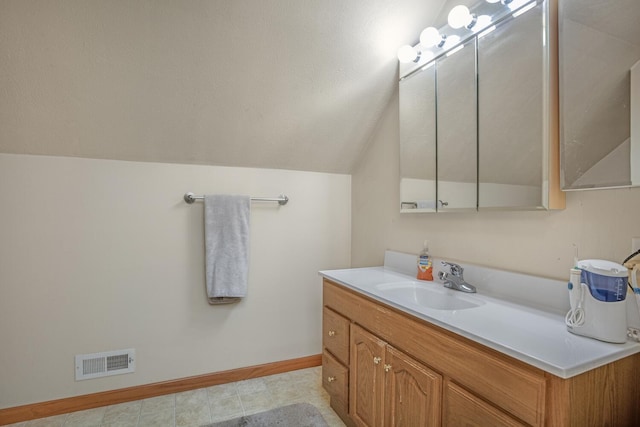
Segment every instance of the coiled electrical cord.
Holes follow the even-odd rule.
[[[580,277],[580,270],[575,268],[571,269],[571,278],[567,285],[570,292],[570,304],[571,308],[567,313],[565,317],[565,322],[568,327],[578,327],[583,325],[585,321],[585,315],[583,307],[584,297],[584,290],[581,283]]]
[[[633,258],[638,255],[640,255],[640,249],[639,249],[627,257],[622,263],[623,265],[627,262]]]
[[[576,309],[568,311],[565,317],[565,322],[567,326],[574,327],[582,326],[585,320],[584,313],[581,302]]]
[[[631,339],[636,340],[634,341],[640,342],[640,330],[633,327],[628,327],[627,332],[627,336]],[[640,312],[640,299],[637,293],[638,289],[634,289],[630,281],[628,281],[628,285],[634,294],[637,299],[638,308]],[[622,264],[626,264],[629,260],[633,259],[635,256],[640,255],[640,249],[630,255],[624,260]],[[632,270],[632,274],[635,274],[635,270],[636,269]]]
[[[638,255],[640,255],[640,249],[634,252],[625,259],[622,263],[623,265],[633,258]],[[628,285],[631,290],[633,291],[633,288],[630,282],[628,280]]]

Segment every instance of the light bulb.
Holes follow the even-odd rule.
[[[443,47],[444,50],[450,49],[459,43],[461,39],[460,36],[454,34],[448,37],[446,42],[444,46]]]
[[[490,25],[492,21],[491,16],[487,15],[481,15],[477,17],[477,21],[474,27],[473,26],[473,31],[476,32],[480,31],[486,28]]]
[[[398,49],[397,56],[399,61],[403,63],[415,62],[419,59],[420,55],[416,50],[416,49],[409,45],[404,45]]]
[[[458,5],[453,8],[450,12],[448,16],[448,23],[451,28],[457,29],[463,27],[468,27],[473,22],[474,18],[467,7],[463,5]]]
[[[432,51],[428,50],[426,51],[421,52],[421,60],[425,62],[428,62],[432,60],[435,56],[435,55]]]
[[[420,37],[420,44],[428,48],[439,45],[443,38],[435,27],[428,27],[421,32]]]
[[[501,0],[485,0],[489,3],[496,3],[500,1]]]

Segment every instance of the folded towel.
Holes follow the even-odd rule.
[[[246,296],[247,288],[249,263],[250,209],[250,196],[222,195],[204,195],[205,244],[205,257],[206,283],[208,299],[210,304],[225,304],[239,301],[239,298]]]

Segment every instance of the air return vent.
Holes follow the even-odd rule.
[[[76,381],[114,375],[135,372],[135,349],[126,349],[124,350],[111,351],[91,354],[75,355],[75,377]]]

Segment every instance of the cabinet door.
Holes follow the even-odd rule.
[[[445,385],[443,411],[443,421],[442,426],[447,427],[494,427],[503,426],[508,427],[523,426],[527,425],[520,422],[497,409],[448,380]]]
[[[401,212],[436,212],[436,120],[435,67],[431,66],[401,80],[399,84],[400,133],[400,200]]]
[[[441,425],[441,407],[442,379],[440,375],[428,369],[400,351],[388,346],[385,359],[385,426],[391,426],[396,427],[405,426],[409,427],[414,426],[428,427]]]
[[[384,393],[384,372],[385,342],[356,325],[352,323],[351,328],[350,371],[349,406],[349,414],[357,426],[378,427],[383,427]]]
[[[478,86],[479,208],[540,209],[547,203],[543,201],[543,176],[545,152],[549,143],[548,126],[548,79],[545,73],[549,66],[545,61],[545,53],[548,47],[544,44],[545,20],[543,4],[539,4],[533,9],[515,19],[505,21],[494,30],[478,39],[478,65],[479,73]]]
[[[477,210],[477,106],[476,67],[475,63],[476,55],[475,38],[465,44],[453,54],[442,57],[436,61],[437,99],[437,142],[436,146],[437,168],[437,184],[438,212]]]

